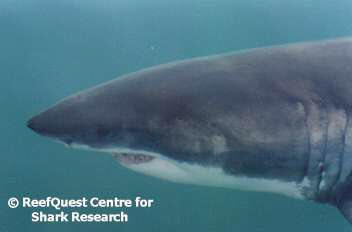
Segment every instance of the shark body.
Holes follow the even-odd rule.
[[[126,75],[111,81],[65,98],[52,107],[29,120],[28,126],[39,134],[57,139],[71,146],[87,148],[111,153],[116,160],[126,167],[136,171],[176,182],[233,188],[252,191],[273,192],[337,206],[348,221],[352,220],[352,38],[302,43],[253,49],[234,53],[197,58],[161,65]]]

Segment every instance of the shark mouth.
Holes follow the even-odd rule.
[[[126,165],[147,163],[150,162],[156,158],[150,155],[133,153],[113,153],[112,157],[121,163],[121,164]]]

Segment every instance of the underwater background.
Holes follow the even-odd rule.
[[[352,35],[352,0],[344,0],[149,0],[0,0],[0,120],[1,124],[0,145],[0,232],[39,231],[188,231],[237,231],[242,232],[283,231],[318,231],[322,232],[339,231],[351,231],[351,227],[335,208],[267,193],[244,192],[227,189],[176,184],[135,173],[120,166],[108,155],[96,152],[71,149],[35,134],[26,127],[26,122],[30,117],[68,95],[111,79],[123,74],[158,64],[181,59],[251,48],[299,41],[314,40]],[[155,199],[153,208],[124,210],[129,214],[129,223],[31,223],[31,214],[35,209],[21,208],[11,209],[6,205],[9,197],[22,197],[43,198],[54,196],[65,198],[97,197],[102,198],[133,198],[137,196]],[[121,210],[108,208],[89,210],[82,208],[79,212],[104,213],[113,213]]]

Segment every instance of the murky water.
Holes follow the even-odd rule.
[[[0,106],[1,135],[0,150],[0,232],[35,231],[179,231],[239,231],[243,232],[276,231],[350,231],[351,227],[334,208],[271,194],[240,192],[226,189],[192,186],[171,183],[134,173],[118,165],[110,156],[99,153],[70,149],[35,134],[25,127],[26,119],[69,94],[111,79],[119,75],[150,66],[175,60],[248,48],[308,40],[313,40],[352,35],[352,0],[291,0],[287,1],[271,0],[264,1],[260,0],[180,0],[176,1],[154,0],[147,1],[133,0],[62,0],[58,1],[38,0],[0,0]],[[141,196],[155,199],[154,207],[146,209],[128,209],[129,222],[125,224],[115,223],[31,223],[32,209],[25,208],[9,209],[7,205],[8,197],[21,197],[44,198],[51,196],[66,198],[94,197],[109,198],[115,197],[130,198]],[[114,213],[116,209],[78,209],[79,212]]]

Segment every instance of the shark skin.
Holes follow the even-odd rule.
[[[352,102],[352,37],[330,40],[300,43],[252,49],[231,53],[190,59],[156,66],[123,76],[65,98],[53,106],[30,119],[26,125],[39,134],[58,140],[70,146],[109,153],[122,165],[138,172],[176,182],[263,192],[273,192],[297,198],[335,205],[348,221],[352,222],[352,126],[351,120]]]

